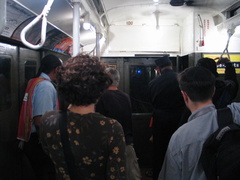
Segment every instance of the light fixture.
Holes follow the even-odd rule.
[[[153,0],[154,3],[158,3],[160,1],[158,0]]]
[[[88,12],[87,12],[85,16],[84,15],[84,20],[83,27],[85,30],[89,30],[91,27],[90,20],[90,16]]]

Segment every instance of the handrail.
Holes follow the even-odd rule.
[[[199,44],[200,48],[202,46],[204,46],[204,29],[202,28],[204,28],[201,16],[200,15],[199,13],[198,15],[198,19],[200,30],[200,39]]]
[[[230,60],[230,56],[228,50],[228,48],[231,36],[235,33],[235,28],[237,27],[233,24],[232,23],[232,27],[227,30],[228,36],[228,38],[226,46],[223,52],[220,57],[221,59],[226,52],[227,55],[229,60]]]
[[[39,15],[28,24],[21,32],[20,37],[23,43],[24,44],[30,48],[34,49],[38,49],[42,47],[44,45],[46,38],[47,19],[46,17],[48,14],[51,8],[52,4],[55,1],[53,0],[48,0],[48,1],[43,10],[41,14]],[[28,42],[25,38],[26,33],[39,21],[41,20],[42,19],[41,37],[41,40],[39,44],[35,45],[32,44]]]

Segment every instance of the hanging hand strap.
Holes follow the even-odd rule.
[[[34,49],[40,49],[44,45],[46,38],[47,20],[47,18],[46,18],[54,1],[55,0],[48,0],[48,2],[45,6],[41,14],[39,15],[25,27],[23,29],[21,32],[20,37],[23,43],[24,44],[28,47]],[[41,37],[40,43],[36,45],[34,45],[28,42],[25,37],[26,33],[36,24],[40,21],[41,20],[42,20]]]
[[[77,180],[76,168],[75,165],[73,155],[70,144],[67,129],[67,111],[62,111],[60,112],[59,121],[60,131],[62,146],[63,144],[63,148],[65,159],[66,165],[67,163],[68,170],[71,180]]]

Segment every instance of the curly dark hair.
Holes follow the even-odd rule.
[[[106,64],[100,62],[99,58],[95,56],[91,56],[86,54],[80,54],[67,60],[63,65],[58,68],[57,77],[58,91],[60,95],[67,103],[78,106],[84,106],[89,105],[96,102],[97,100],[102,94],[113,82],[110,77],[105,71]]]

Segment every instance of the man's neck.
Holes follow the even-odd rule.
[[[172,66],[165,66],[167,67],[160,68],[160,72],[162,72],[167,69],[171,69],[172,71]]]
[[[68,110],[70,110],[72,112],[80,114],[85,114],[94,113],[95,111],[95,104],[91,104],[86,106],[81,106],[69,105]]]
[[[197,111],[197,110],[202,108],[210,104],[214,104],[212,102],[212,100],[209,100],[205,102],[190,102],[192,103],[188,105],[189,110],[193,113],[193,112]]]
[[[118,87],[116,86],[110,86],[109,85],[108,90],[118,90]]]

